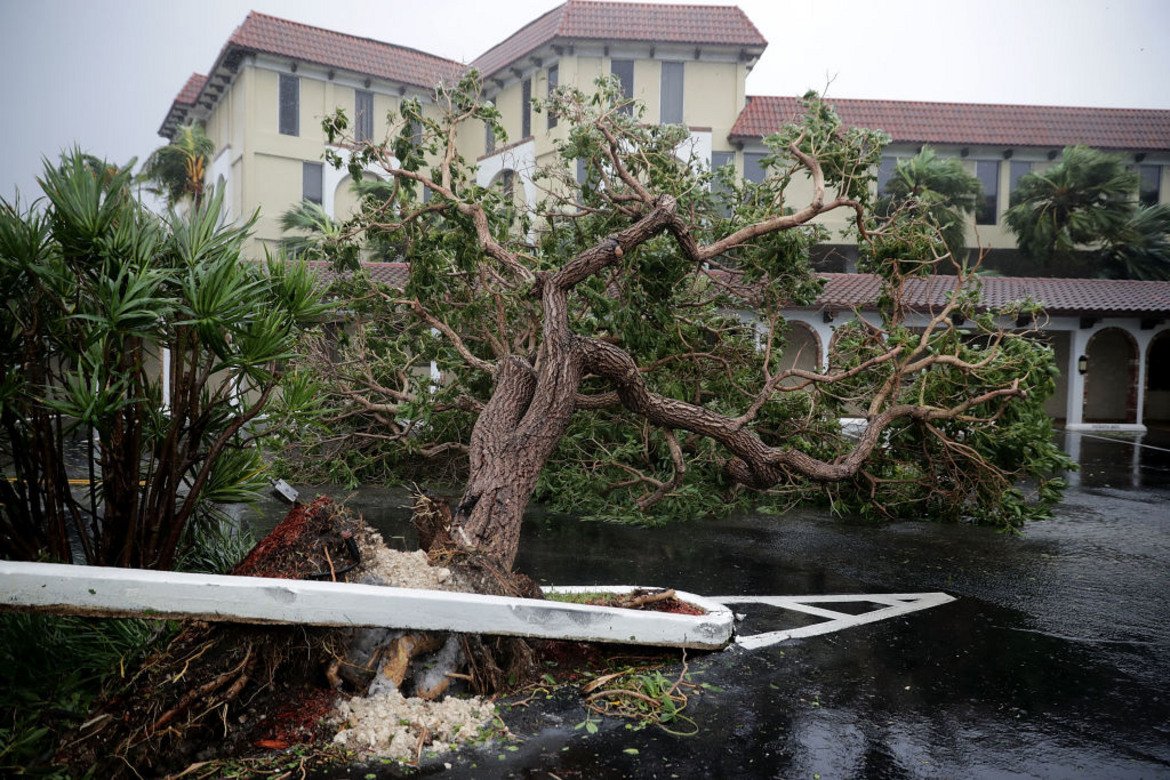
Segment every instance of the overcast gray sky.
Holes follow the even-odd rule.
[[[18,187],[24,198],[38,193],[35,182],[42,159],[74,144],[117,163],[143,157],[163,141],[155,134],[171,102],[191,72],[205,72],[232,31],[252,9],[310,24],[409,46],[465,62],[559,3],[555,0],[204,0],[187,4],[145,0],[0,0],[0,196],[10,200]],[[1170,1],[1155,0],[739,0],[742,7],[771,44],[748,80],[748,94],[798,94],[830,83],[829,97],[1159,108],[1170,108]]]

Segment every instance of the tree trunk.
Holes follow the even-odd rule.
[[[514,356],[502,362],[498,371],[495,391],[474,427],[469,448],[470,472],[466,488],[454,515],[454,540],[492,558],[505,570],[510,570],[517,554],[523,515],[544,466],[570,422],[580,378],[579,361],[565,343],[556,348],[542,349],[538,362],[539,374],[522,358]]]
[[[534,366],[519,356],[512,355],[498,363],[494,393],[474,426],[470,444],[470,474],[467,487],[455,512],[452,535],[455,541],[493,558],[503,568],[510,571],[518,549],[523,514],[542,469],[571,422],[582,377],[587,344],[570,330],[568,318],[568,294],[576,285],[620,259],[627,247],[635,247],[667,228],[674,216],[675,199],[665,196],[656,202],[653,209],[632,225],[577,255],[557,272],[538,274],[534,290],[542,300],[541,342]]]

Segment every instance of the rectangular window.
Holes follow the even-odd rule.
[[[576,168],[575,177],[577,185],[585,185],[587,178],[586,162],[584,158],[576,158]]]
[[[496,144],[493,126],[489,123],[485,123],[485,154],[490,154],[494,152]]]
[[[661,99],[660,124],[683,124],[684,76],[684,62],[663,62],[661,76]]]
[[[354,133],[354,140],[359,143],[368,142],[373,138],[373,94],[367,91],[355,90],[355,105],[354,114],[355,118]]]
[[[998,160],[978,160],[976,164],[976,176],[980,181],[983,197],[976,210],[976,225],[997,225],[998,209],[998,194],[1000,163]]]
[[[727,166],[734,166],[735,153],[731,152],[713,151],[711,155],[711,170],[714,173]],[[719,195],[728,195],[729,189],[718,177],[713,179],[711,187],[714,194]],[[720,209],[724,216],[728,216],[730,212],[729,204],[721,204]],[[732,178],[734,179],[734,168],[732,168]]]
[[[420,121],[416,120],[410,120],[410,128],[411,142],[416,146],[422,145],[423,140],[423,127]]]
[[[611,74],[617,78],[620,84],[621,94],[627,101],[632,99],[634,94],[634,60],[621,60],[615,59],[611,61]],[[632,105],[627,105],[623,110],[624,113],[632,113]]]
[[[303,162],[302,177],[302,195],[303,199],[319,205],[323,203],[323,164],[316,162]]]
[[[711,157],[711,170],[715,172],[728,165],[734,165],[735,152],[713,151]]]
[[[1022,177],[1031,173],[1034,165],[1032,162],[1018,161],[1012,160],[1009,166],[1009,202],[1012,195],[1016,192],[1019,182]]]
[[[551,98],[559,84],[559,68],[557,65],[549,66],[547,80],[547,96]],[[557,123],[557,117],[555,113],[550,110],[548,113],[548,129],[552,129],[556,127]]]
[[[532,82],[530,78],[522,81],[521,86],[521,137],[526,138],[532,136]]]
[[[505,169],[502,174],[501,189],[507,203],[513,203],[515,196],[515,176],[512,170]]]
[[[887,185],[895,174],[898,161],[897,157],[890,155],[883,155],[880,160],[877,178],[877,192],[879,196],[883,193]]]
[[[766,154],[757,152],[745,152],[743,156],[744,158],[744,171],[743,176],[744,180],[756,183],[762,182],[766,177],[766,172],[763,166],[762,161]]]
[[[288,74],[279,74],[279,133],[294,136],[299,136],[299,77]]]
[[[1160,201],[1160,192],[1162,172],[1162,165],[1138,165],[1139,179],[1139,202],[1148,207],[1156,206]]]

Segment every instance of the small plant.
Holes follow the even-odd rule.
[[[698,724],[682,712],[688,705],[688,692],[694,693],[700,686],[690,681],[684,660],[683,670],[673,681],[654,668],[630,668],[598,677],[581,688],[586,697],[587,717],[577,728],[584,728],[593,734],[597,725],[590,729],[593,715],[624,717],[633,720],[635,730],[654,724],[668,733],[678,736],[693,736],[699,732]]]
[[[599,718],[595,718],[593,710],[588,710],[585,719],[574,726],[575,730],[583,730],[589,734],[593,734],[597,733],[598,729]]]

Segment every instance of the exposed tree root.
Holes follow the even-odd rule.
[[[322,725],[321,720],[345,697],[392,690],[427,700],[439,699],[454,685],[489,695],[529,680],[535,668],[535,652],[525,640],[371,628],[345,629],[191,623],[155,652],[121,686],[104,697],[87,723],[61,741],[56,760],[79,772],[92,768],[98,776],[152,776],[180,772],[213,759],[250,759],[294,744],[329,740],[336,727]],[[252,576],[338,579],[387,584],[378,566],[380,540],[356,517],[324,498],[295,509],[238,565],[234,573]],[[456,547],[437,521],[428,553],[432,564],[450,569],[449,588],[497,594],[540,596],[539,588],[530,579],[506,572],[486,558]],[[421,507],[441,520],[446,504],[431,498]],[[419,729],[415,759],[431,740],[434,729]],[[449,575],[435,574],[435,583]]]

